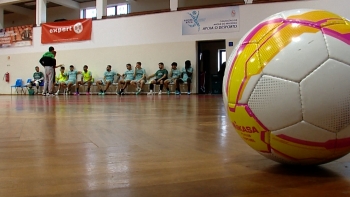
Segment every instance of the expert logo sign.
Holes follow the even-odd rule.
[[[73,26],[75,28],[73,28],[75,33],[79,34],[82,33],[82,32],[84,28],[82,24],[82,23],[79,22],[77,23]]]
[[[78,34],[82,33],[84,28],[82,24],[82,23],[79,22],[71,26],[65,26],[56,28],[52,28],[48,31],[52,34],[53,33],[62,33],[66,32],[73,31],[77,34]]]
[[[92,26],[92,20],[90,19],[79,19],[81,20],[63,21],[64,22],[47,23],[42,25],[42,40],[41,40],[43,44],[47,43],[66,42],[77,41],[86,40],[90,40],[91,38]]]

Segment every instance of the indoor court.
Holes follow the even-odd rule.
[[[262,156],[248,146],[234,130],[226,115],[221,95],[183,95],[179,96],[169,95],[140,96],[130,95],[120,97],[115,95],[94,96],[63,96],[51,97],[20,95],[16,96],[0,96],[1,109],[0,114],[0,166],[1,174],[0,197],[33,196],[53,197],[58,196],[85,196],[104,197],[109,196],[156,197],[190,197],[194,196],[215,197],[249,197],[264,196],[279,197],[302,196],[313,197],[330,196],[334,197],[350,195],[349,168],[350,155],[333,162],[315,167],[293,167],[281,165]]]

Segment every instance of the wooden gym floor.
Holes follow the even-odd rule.
[[[296,197],[350,196],[350,155],[336,161],[316,167],[287,167],[269,160],[255,152],[240,139],[227,119],[221,96],[182,95],[142,96],[129,95],[121,97],[115,95],[97,96],[66,96],[50,97],[22,95],[24,96],[0,96],[0,197],[34,196],[57,197],[55,196],[74,197],[86,196],[97,197],[115,196],[138,197],[253,197],[260,196],[283,197],[298,196]]]

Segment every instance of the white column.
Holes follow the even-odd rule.
[[[36,25],[39,26],[43,23],[46,23],[46,5],[47,1],[45,0],[36,0]]]
[[[97,19],[102,19],[102,16],[106,16],[107,14],[107,0],[96,0],[96,5]]]
[[[0,29],[3,29],[4,27],[4,9],[2,8],[0,8]]]
[[[178,0],[170,0],[170,7],[171,11],[177,11],[178,5]]]

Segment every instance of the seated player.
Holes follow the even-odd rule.
[[[179,76],[180,78],[181,72],[178,68],[177,70],[177,64],[178,63],[174,62],[171,64],[172,68],[169,75],[169,79],[168,79],[164,81],[164,85],[167,90],[167,93],[169,96],[170,92],[169,85],[170,83],[174,83],[177,78],[178,80]]]
[[[37,92],[35,93],[38,93],[39,89],[39,85],[44,79],[44,75],[40,70],[39,72],[39,68],[37,65],[35,68],[35,71],[33,75],[33,79],[31,79],[31,81],[26,85],[28,88],[32,88],[32,86],[36,86],[37,88]]]
[[[79,89],[80,85],[88,84],[86,85],[88,85],[88,89],[86,93],[86,95],[90,95],[90,89],[92,82],[92,75],[91,71],[88,71],[88,66],[86,65],[84,65],[83,70],[81,73],[82,74],[81,79],[81,80],[77,82],[76,87],[76,91],[75,95],[79,95]]]
[[[164,64],[161,62],[157,65],[159,66],[159,70],[154,74],[151,75],[147,78],[149,79],[155,76],[157,78],[153,80],[152,80],[150,84],[150,92],[147,94],[149,95],[153,94],[154,84],[160,84],[160,89],[158,94],[160,95],[162,94],[163,84],[166,79],[167,79],[168,71],[164,68]]]
[[[123,79],[119,81],[118,86],[118,87],[122,86],[124,87],[120,88],[119,87],[120,91],[116,93],[119,95],[124,95],[124,90],[130,83],[134,78],[134,71],[132,69],[131,64],[126,64],[126,67],[127,69],[123,75],[122,74]]]
[[[146,78],[146,71],[141,66],[141,62],[137,62],[135,67],[134,76],[135,79],[131,81],[131,85],[133,85],[137,86],[136,91],[136,93],[137,95],[141,93],[143,87],[146,82],[145,80]]]
[[[187,94],[190,95],[191,93],[191,84],[192,80],[193,68],[191,67],[191,63],[188,59],[186,62],[185,60],[185,68],[182,68],[181,72],[182,78],[177,79],[175,80],[176,90],[175,94],[178,95],[182,94],[181,93],[180,91],[179,84],[182,83],[187,82],[188,91]]]
[[[76,79],[78,74],[81,74],[81,71],[78,71],[74,70],[74,66],[72,65],[70,65],[70,69],[67,73],[68,77],[68,80],[65,81],[65,83],[67,86],[66,90],[66,94],[70,94],[70,90],[73,85],[76,84]]]
[[[100,91],[98,94],[100,95],[104,95],[108,89],[111,84],[113,83],[115,75],[120,76],[120,74],[116,73],[117,72],[111,70],[111,65],[108,65],[106,69],[106,72],[104,74],[104,78],[105,79],[96,81],[96,85],[97,85]],[[105,85],[105,90],[102,90],[102,85]]]
[[[58,89],[56,93],[54,94],[57,95],[58,95],[60,91],[61,88],[64,88],[64,94],[65,92],[66,85],[65,82],[68,78],[67,72],[66,74],[65,71],[65,67],[62,66],[60,69],[60,72],[56,78],[56,84],[58,85]]]

